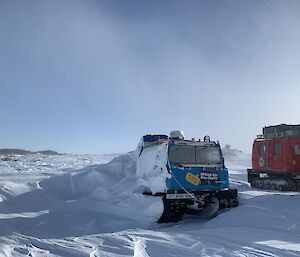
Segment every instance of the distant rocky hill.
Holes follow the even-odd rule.
[[[36,152],[20,149],[10,149],[4,148],[6,149],[0,149],[0,154],[3,155],[25,155],[38,153],[48,155],[59,155],[61,154],[55,151],[50,150],[34,151]]]

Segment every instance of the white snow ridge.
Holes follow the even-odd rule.
[[[0,256],[49,256],[78,257],[123,256],[143,257],[176,256],[269,256],[300,256],[300,193],[281,193],[263,190],[259,191],[251,189],[246,181],[246,169],[251,166],[250,157],[241,153],[229,158],[226,164],[230,172],[231,186],[239,190],[240,206],[223,212],[213,219],[208,220],[186,215],[181,222],[160,225],[156,223],[163,209],[161,198],[143,195],[144,191],[158,192],[165,189],[165,180],[168,175],[165,169],[166,153],[163,144],[143,151],[153,151],[139,157],[139,150],[118,156],[76,156],[72,155],[48,156],[37,154],[25,156],[15,156],[10,160],[0,160],[0,196],[2,200],[0,204]],[[105,163],[114,157],[112,161]]]

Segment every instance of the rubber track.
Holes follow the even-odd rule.
[[[287,185],[281,185],[280,183],[276,183],[276,180],[268,179],[269,180],[258,179],[254,179],[251,183],[251,187],[253,188],[270,190],[281,191],[300,191],[300,182],[299,180],[289,181],[287,179]]]
[[[219,205],[220,205],[219,209],[228,208],[233,208],[238,206],[239,204],[238,199],[236,198],[229,199],[223,198],[224,199],[219,199]]]
[[[178,222],[182,217],[184,214],[184,213],[186,206],[186,202],[184,201],[172,200],[168,200],[164,198],[163,197],[164,209],[164,210],[161,216],[157,222],[158,223]]]

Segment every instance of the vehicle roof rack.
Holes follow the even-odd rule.
[[[270,138],[276,138],[287,137],[300,136],[300,124],[296,125],[279,124],[281,125],[269,126],[265,126],[263,129],[263,137],[267,139]]]

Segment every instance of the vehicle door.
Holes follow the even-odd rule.
[[[270,150],[270,151],[273,155],[272,162],[272,169],[274,170],[281,171],[283,170],[284,162],[284,141],[281,139],[274,139],[273,142],[273,146]]]

